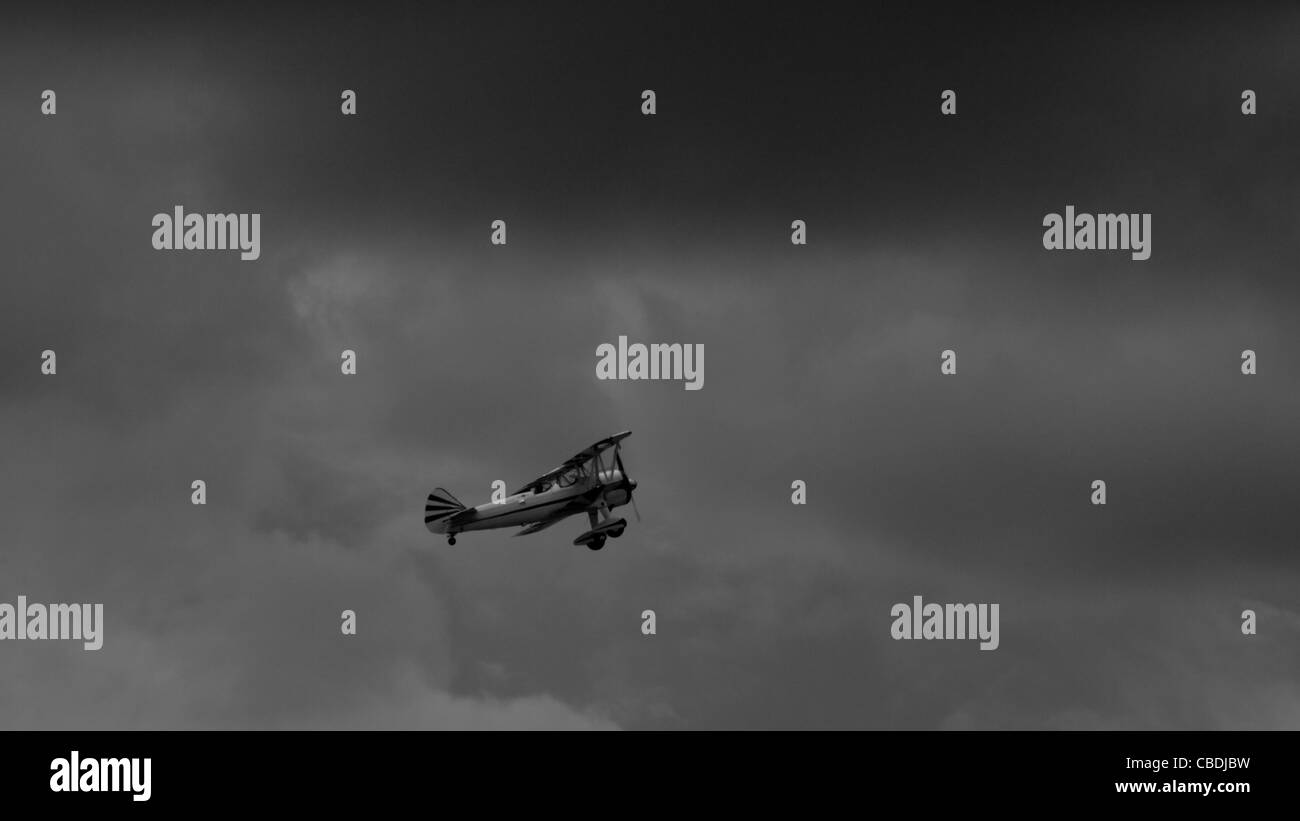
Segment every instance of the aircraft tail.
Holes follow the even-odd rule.
[[[438,533],[445,532],[446,520],[454,514],[466,509],[466,506],[461,503],[449,492],[442,488],[437,488],[434,492],[430,493],[426,504],[425,517],[425,525],[431,532]]]

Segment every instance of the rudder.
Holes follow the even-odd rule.
[[[449,492],[442,488],[436,488],[434,492],[429,494],[425,511],[425,525],[431,532],[441,532],[439,526],[443,520],[458,512],[465,510],[466,506],[461,503]]]

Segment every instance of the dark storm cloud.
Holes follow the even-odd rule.
[[[12,264],[2,280],[7,527],[1,594],[106,602],[107,639],[99,654],[6,645],[11,726],[1279,727],[1300,723],[1292,539],[1300,338],[1295,330],[1296,90],[1288,83],[1295,16],[1128,13],[1092,18],[779,10],[481,8],[469,6],[313,12],[312,22],[271,11],[234,24],[219,17],[34,19],[7,32],[2,81],[7,191],[0,211]],[[569,545],[581,522],[523,539],[483,533],[450,549],[419,527],[421,500],[437,484],[478,503],[498,478],[516,487],[597,438],[622,429],[644,519],[598,555]],[[1067,206],[1154,213],[1153,259],[1044,253],[1040,219]],[[151,251],[149,217],[174,206],[263,213],[263,259]],[[1002,648],[889,640],[889,606],[919,593],[929,601],[1001,601]],[[618,338],[705,344],[705,388],[594,380],[595,347]],[[60,90],[56,118],[30,117],[43,87]],[[938,90],[959,89],[959,118],[937,118]],[[46,346],[59,350],[59,377],[42,378],[34,365]],[[1241,637],[1238,616],[1248,606],[1261,612],[1261,636]],[[1261,115],[1236,113],[1242,87],[1261,91]],[[960,377],[940,378],[938,352],[957,349]],[[809,220],[810,246],[788,244],[790,219]],[[337,114],[343,87],[359,91],[359,117]],[[656,118],[638,115],[640,89],[660,92]],[[189,506],[189,481],[208,480],[209,506]],[[488,224],[509,220],[509,246],[488,245]],[[1111,483],[1105,509],[1087,503],[1093,478]],[[1261,375],[1241,377],[1238,355],[1259,350]],[[788,504],[792,479],[809,481],[809,506]],[[359,612],[355,639],[337,634],[342,609]],[[659,636],[639,635],[642,609],[657,609]],[[359,374],[338,374],[342,349],[358,351]]]

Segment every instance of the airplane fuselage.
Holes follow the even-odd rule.
[[[556,484],[547,489],[514,494],[499,502],[490,502],[476,506],[454,517],[455,523],[451,523],[452,516],[436,524],[434,532],[450,534],[491,529],[522,526],[583,512],[595,502],[599,494],[603,493],[606,506],[611,509],[628,503],[630,496],[624,484],[622,473],[616,469],[609,469],[565,487]]]

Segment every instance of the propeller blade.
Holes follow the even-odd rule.
[[[641,518],[632,489],[636,486],[630,479],[627,474],[621,458],[621,445],[616,445],[615,450],[615,458],[618,469],[624,482],[629,484],[628,493],[628,498],[632,505],[635,513],[637,522],[641,523]]]

